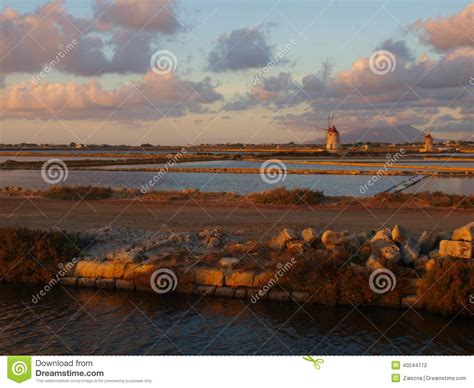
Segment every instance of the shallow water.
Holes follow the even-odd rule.
[[[426,191],[430,192],[441,191],[447,194],[457,194],[468,195],[474,193],[474,178],[468,178],[456,177],[446,178],[428,177],[419,183],[403,191],[406,193],[416,193]]]
[[[386,190],[408,179],[408,176],[381,176],[372,187],[366,186],[367,190],[361,192],[361,187],[367,184],[371,177],[367,175],[326,175],[320,174],[304,175],[288,174],[285,179],[275,184],[270,184],[263,181],[259,174],[195,173],[175,173],[169,172],[158,180],[157,184],[153,186],[151,190],[172,190],[197,189],[207,192],[232,192],[243,194],[271,189],[279,187],[298,188],[306,188],[323,191],[325,195],[336,196],[352,196],[373,195]],[[122,187],[139,189],[152,179],[158,172],[124,171],[85,171],[69,170],[68,179],[61,184],[76,186],[89,186]],[[11,186],[17,186],[27,188],[46,189],[51,186],[42,179],[40,171],[36,170],[5,170],[0,172],[0,187]],[[474,179],[451,177],[447,178],[431,177],[427,186],[414,185],[412,191],[422,186],[424,190],[431,191],[442,190],[448,193],[467,194],[474,192]]]
[[[264,161],[247,161],[220,160],[216,161],[201,161],[180,163],[174,166],[178,168],[255,168],[259,169],[262,165]],[[345,164],[323,164],[313,161],[309,164],[297,163],[292,163],[289,161],[283,161],[288,170],[292,169],[309,170],[315,169],[330,170],[369,170],[376,171],[385,168],[377,165],[373,166],[354,166],[349,163]],[[423,161],[418,160],[414,161],[403,161],[403,163],[397,163],[403,166],[406,164],[423,167],[425,166],[440,167],[457,167],[474,168],[474,162],[438,161]],[[97,167],[96,168],[107,170],[120,169],[124,168],[138,170],[145,168],[162,168],[165,164],[130,164],[128,165],[113,165]],[[354,162],[364,163],[383,164],[387,161],[384,159],[379,160],[360,160]],[[407,170],[407,168],[398,166],[396,163],[388,170]]]
[[[322,191],[327,195],[338,196],[343,195],[360,196],[360,186],[366,184],[371,177],[363,175],[296,175],[288,174],[285,179],[275,184],[270,184],[263,181],[259,174],[191,173],[175,173],[169,172],[160,178],[157,184],[153,186],[152,190],[172,190],[197,189],[207,192],[234,192],[240,194],[266,190],[279,187],[298,188],[309,188]],[[157,172],[99,171],[82,171],[70,170],[66,181],[61,184],[76,186],[88,186],[123,187],[140,189],[156,176]],[[26,188],[45,189],[51,187],[42,179],[40,171],[34,170],[11,170],[7,171],[0,171],[0,187],[17,186]],[[385,190],[406,180],[406,176],[387,176],[380,179],[365,195],[372,195]]]
[[[250,303],[246,300],[188,297],[165,297],[152,294],[84,289],[54,289],[36,304],[31,303],[32,296],[38,289],[16,286],[0,285],[0,348],[3,354],[132,354],[282,354],[289,355],[321,354],[356,355],[369,354],[474,354],[474,338],[472,334],[472,319],[459,316],[453,319],[427,313],[416,313],[411,311],[354,307],[328,307],[306,304],[300,309],[296,304],[272,302]]]

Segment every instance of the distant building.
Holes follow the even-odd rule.
[[[336,128],[334,124],[332,126],[328,128],[327,134],[327,138],[326,149],[329,150],[338,150],[340,147],[340,137],[339,133]]]
[[[430,133],[427,133],[425,137],[425,139],[424,148],[420,151],[425,152],[434,152],[435,150],[433,139]]]

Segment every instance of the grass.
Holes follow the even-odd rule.
[[[381,193],[367,200],[394,204],[401,203],[405,203],[410,200],[415,202],[419,205],[433,207],[453,207],[470,209],[474,208],[474,196],[472,195],[466,196],[454,194],[447,194],[440,191],[434,192],[422,192],[414,194],[402,193]]]
[[[61,200],[77,200],[81,198],[88,200],[101,200],[113,198],[128,199],[142,196],[143,200],[168,202],[179,201],[187,201],[191,199],[198,201],[211,201],[224,205],[228,202],[239,200],[246,202],[250,201],[256,204],[289,206],[298,205],[317,205],[322,204],[330,206],[347,206],[353,202],[353,197],[324,196],[324,192],[301,188],[292,189],[280,188],[242,195],[231,192],[202,192],[197,189],[158,191],[152,190],[143,194],[139,189],[127,188],[83,187],[57,186],[45,191],[15,187],[8,187],[0,188],[0,193],[8,195],[25,196],[41,196],[52,199]],[[358,198],[364,206],[371,208],[396,206],[401,205],[415,207],[429,207],[474,209],[474,195],[465,196],[454,194],[447,194],[436,190],[436,192],[422,192],[414,194],[402,193],[383,193],[370,197]]]
[[[42,193],[43,197],[52,199],[61,200],[77,200],[81,199],[88,200],[100,200],[107,199],[111,198],[113,194],[113,190],[111,188],[95,187],[87,186],[89,187],[80,187],[60,186],[56,186]]]
[[[325,198],[324,194],[320,191],[315,191],[308,189],[298,189],[276,188],[278,189],[269,190],[261,192],[248,194],[247,198],[256,203],[264,204],[285,205],[295,205],[306,204],[311,205],[320,204]]]
[[[32,230],[24,228],[9,228],[0,228],[0,277],[6,281],[12,283],[41,283],[48,282],[59,270],[62,264],[67,264],[80,255],[84,244],[75,236],[55,231],[46,231]]]

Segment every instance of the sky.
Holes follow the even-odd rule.
[[[218,143],[304,143],[323,136],[329,113],[335,112],[335,124],[342,134],[356,130],[380,129],[397,132],[406,125],[430,132],[439,139],[472,139],[474,80],[474,3],[459,0],[433,1],[348,1],[294,1],[100,0],[0,0],[0,143],[45,143],[122,144],[139,145],[145,143],[165,145]]]

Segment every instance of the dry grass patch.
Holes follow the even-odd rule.
[[[418,296],[423,299],[427,309],[431,311],[447,315],[455,314],[460,311],[466,314],[470,313],[474,313],[474,281],[474,260],[451,259],[439,260],[434,267],[426,273],[422,279],[418,292]]]
[[[0,228],[0,275],[5,281],[13,283],[39,283],[46,282],[56,275],[60,268],[59,263],[63,264],[70,263],[74,258],[78,257],[81,253],[83,243],[75,236],[53,231],[48,232],[23,228]]]

